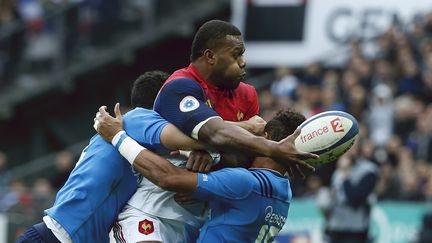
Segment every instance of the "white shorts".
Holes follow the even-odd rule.
[[[138,209],[127,204],[119,215],[117,221],[114,225],[112,231],[116,242],[121,243],[127,242],[128,243],[132,243],[144,241],[158,241],[166,243],[177,242],[179,243],[184,242],[196,242],[200,230],[180,221],[161,218],[147,214]]]

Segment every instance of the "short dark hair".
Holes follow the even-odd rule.
[[[204,51],[207,49],[211,49],[217,46],[220,41],[225,39],[226,35],[232,35],[237,36],[241,35],[240,30],[235,26],[228,22],[219,20],[212,20],[205,23],[199,28],[194,37],[191,49],[191,55],[190,57],[191,61],[195,61],[198,58],[203,55]]]
[[[270,139],[275,141],[279,141],[292,134],[296,130],[298,126],[306,120],[305,116],[293,110],[280,110],[266,125],[264,131],[268,133],[270,137]]]
[[[159,91],[163,84],[168,78],[170,76],[168,73],[161,71],[149,71],[144,73],[144,74],[140,76],[134,81],[131,93],[131,105],[134,107],[141,107],[151,109],[153,106],[154,101]]]

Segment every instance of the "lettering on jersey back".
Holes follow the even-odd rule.
[[[270,224],[276,225],[278,228],[282,228],[284,225],[286,221],[286,217],[280,214],[275,213],[272,206],[271,207],[270,205],[266,207],[265,212],[265,221],[266,221]]]
[[[144,220],[139,222],[138,227],[139,232],[143,234],[148,235],[154,232],[154,226],[152,221],[146,219]]]

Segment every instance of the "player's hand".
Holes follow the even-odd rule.
[[[304,161],[304,160],[309,159],[315,159],[319,157],[319,156],[311,153],[298,151],[295,146],[294,140],[301,134],[301,129],[299,126],[294,133],[282,140],[278,144],[278,151],[272,158],[279,163],[284,166],[290,171],[292,168],[296,168],[298,170],[306,169],[310,171],[315,171],[315,168]],[[297,165],[301,166],[302,169],[297,168]]]
[[[267,122],[264,119],[257,115],[253,116],[253,117],[246,121],[248,129],[247,130],[252,133],[258,136],[263,135],[264,133],[264,129],[266,125]]]
[[[295,165],[289,166],[286,168],[287,170],[288,175],[290,179],[293,178],[295,178],[297,175],[300,176],[301,179],[305,179],[306,178],[305,173],[305,171],[310,171],[309,167],[305,167],[304,165],[297,164]]]
[[[106,140],[109,142],[111,142],[115,134],[116,134],[120,131],[123,130],[123,120],[122,115],[120,111],[120,106],[117,102],[114,108],[115,117],[112,117],[106,110],[107,106],[102,106],[99,108],[99,112],[96,113],[96,117],[94,119],[94,127],[97,132]]]
[[[189,154],[188,159],[186,166],[187,169],[194,172],[208,173],[210,171],[213,161],[213,159],[207,151],[201,150],[194,150]]]

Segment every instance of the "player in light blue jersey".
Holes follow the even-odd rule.
[[[198,242],[272,242],[285,223],[288,215],[288,211],[292,195],[289,182],[286,176],[287,169],[268,157],[257,157],[249,170],[241,168],[227,168],[205,174],[179,169],[163,158],[149,151],[134,141],[122,130],[121,123],[122,118],[117,105],[115,110],[116,118],[111,117],[103,108],[100,109],[101,115],[97,131],[106,139],[111,142],[117,147],[123,147],[133,148],[128,151],[119,148],[120,153],[127,158],[142,175],[163,189],[180,192],[192,193],[196,198],[209,201],[209,206],[211,210],[211,216],[201,230]],[[303,115],[290,111],[282,111],[266,124],[265,133],[267,138],[275,141],[279,141],[292,134],[288,139],[294,139],[300,134],[300,130],[296,128],[306,119]],[[112,126],[108,120],[116,120],[117,126]]]
[[[136,190],[138,177],[134,174],[130,163],[121,156],[116,149],[96,134],[90,141],[88,146],[84,149],[74,169],[65,184],[57,194],[54,205],[45,211],[46,215],[41,223],[35,225],[26,230],[17,242],[109,242],[109,233],[120,211]],[[138,143],[154,151],[180,149],[196,149],[203,148],[196,141],[186,136],[175,127],[162,118],[154,111],[142,108],[136,108],[124,115],[124,127]],[[156,91],[150,91],[139,87],[144,82],[160,82],[155,87],[159,88],[167,78],[167,74],[160,72],[147,72],[134,83],[132,94],[132,106],[151,107],[155,97],[149,97],[146,92],[156,95]]]

